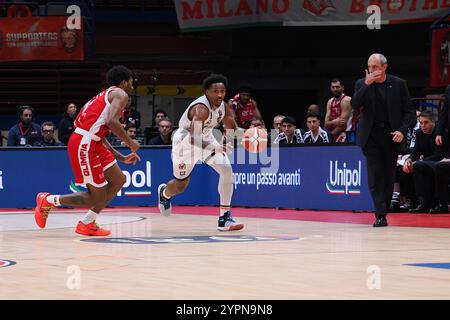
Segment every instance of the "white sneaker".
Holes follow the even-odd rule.
[[[160,184],[158,188],[158,202],[160,213],[164,216],[169,216],[171,213],[171,201],[163,196],[163,193],[164,189],[168,186],[165,184]]]
[[[233,231],[240,230],[244,228],[244,224],[238,222],[234,220],[232,216],[230,211],[227,211],[224,215],[219,217],[218,224],[218,230],[221,231]]]

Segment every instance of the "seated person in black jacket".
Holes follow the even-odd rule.
[[[56,141],[54,137],[55,130],[55,126],[52,122],[48,121],[43,123],[41,127],[42,129],[42,135],[43,137],[41,141],[38,141],[33,144],[33,146],[40,146],[44,147],[51,146],[63,146],[63,144],[59,142]]]
[[[58,139],[65,145],[67,145],[70,137],[74,130],[74,121],[76,117],[77,113],[77,108],[76,104],[72,102],[68,104],[65,112],[62,119],[59,124],[58,131]]]
[[[159,135],[155,137],[150,140],[149,145],[172,145],[172,122],[167,119],[162,119],[164,120],[160,120],[158,125],[159,129]]]
[[[435,203],[435,180],[433,167],[437,164],[444,158],[445,152],[443,145],[439,146],[435,144],[437,129],[434,122],[432,113],[429,111],[422,111],[419,117],[420,129],[416,131],[415,144],[411,151],[410,157],[406,159],[402,170],[409,176],[411,174],[414,181],[414,187],[418,196],[422,198],[422,203],[416,208],[408,211],[412,213],[435,213],[433,206]]]

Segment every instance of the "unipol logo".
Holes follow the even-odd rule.
[[[341,194],[349,195],[359,195],[361,186],[361,161],[358,161],[358,167],[354,168],[348,167],[346,161],[339,165],[339,161],[330,161],[330,167],[329,178],[326,183],[327,193],[332,194],[343,195]]]
[[[132,171],[122,170],[122,171],[125,176],[126,180],[121,190],[117,194],[118,197],[125,196],[151,196],[151,162],[146,160],[145,170],[136,170]],[[72,192],[85,192],[88,190],[81,186],[75,185],[72,180],[69,187]]]
[[[126,181],[122,188],[117,195],[120,196],[124,195],[127,196],[150,196],[151,194],[150,187],[151,189],[151,162],[146,160],[145,171],[141,170],[135,170],[131,172],[125,171],[127,170],[122,170],[122,171],[126,178]]]

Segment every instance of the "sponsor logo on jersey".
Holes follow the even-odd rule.
[[[337,160],[335,161],[330,161],[329,173],[329,177],[326,183],[327,193],[329,194],[344,195],[359,195],[361,192],[361,161],[358,161],[357,168],[353,168],[349,166],[346,162],[340,164]]]
[[[232,236],[188,236],[166,237],[134,237],[112,238],[104,238],[82,239],[79,241],[88,242],[110,243],[114,244],[170,244],[193,243],[207,243],[230,242],[241,242],[264,241],[298,240],[298,237],[286,236],[262,236],[240,235],[236,235]]]
[[[184,176],[186,173],[186,164],[183,162],[179,164],[178,167],[180,176]]]
[[[82,144],[80,147],[79,155],[80,163],[81,168],[84,176],[90,176],[90,172],[89,167],[87,161],[87,151],[88,145],[86,144]]]

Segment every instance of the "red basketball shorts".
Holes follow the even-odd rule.
[[[71,165],[75,178],[75,184],[84,186],[89,184],[95,187],[104,187],[107,183],[104,176],[104,171],[111,167],[117,162],[114,156],[104,145],[101,140],[97,141],[93,140],[91,135],[84,135],[74,132],[71,136],[68,145],[68,152]]]

